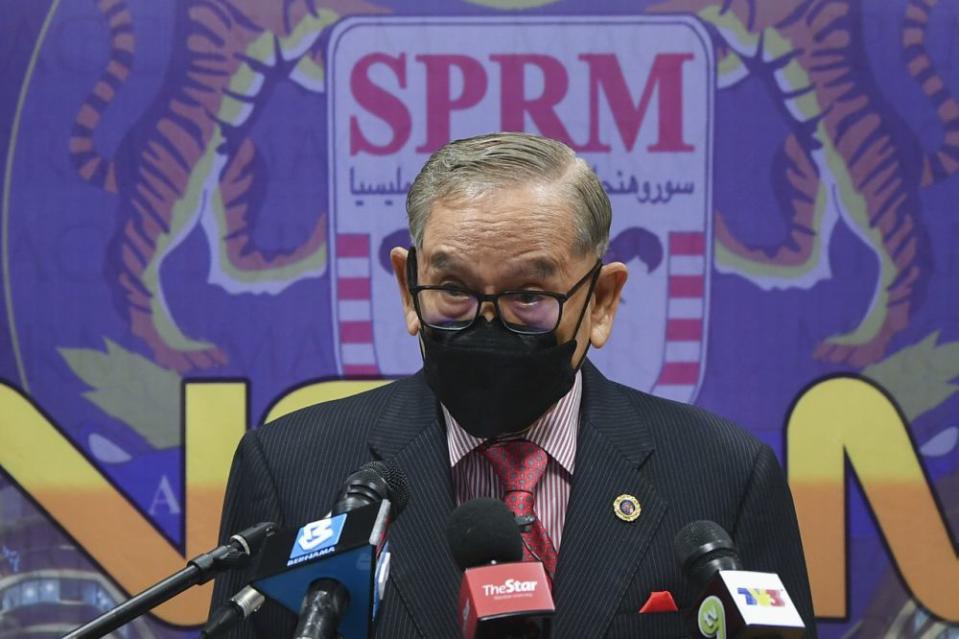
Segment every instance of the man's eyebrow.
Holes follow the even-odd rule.
[[[515,273],[519,276],[524,276],[536,278],[544,280],[552,277],[560,270],[558,265],[555,261],[545,258],[535,258],[531,260],[524,262],[515,269]]]
[[[538,257],[519,263],[509,271],[517,278],[527,278],[544,280],[553,277],[561,270],[559,264],[554,260],[544,257]],[[466,268],[468,264],[464,260],[452,253],[443,250],[439,250],[431,254],[429,261],[429,267],[438,271],[454,271]]]
[[[444,270],[455,267],[462,264],[462,260],[451,254],[445,251],[439,250],[431,254],[429,261],[429,267],[436,270]]]

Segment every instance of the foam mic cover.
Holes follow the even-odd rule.
[[[397,467],[380,461],[373,461],[366,464],[349,476],[334,505],[331,514],[336,515],[367,505],[388,499],[392,506],[392,514],[394,518],[404,509],[409,497],[408,481],[404,473]]]
[[[733,541],[725,530],[714,522],[706,520],[692,522],[679,531],[674,538],[674,553],[680,564],[684,576],[699,589],[703,589],[719,570],[742,570],[742,564]]]
[[[801,639],[805,627],[778,575],[744,570],[737,550],[727,531],[712,521],[695,521],[686,526],[674,537],[674,551],[685,577],[703,592],[687,615],[694,637],[711,637],[723,636],[731,638]]]
[[[453,511],[448,519],[447,536],[450,549],[455,560],[461,570],[492,563],[520,562],[523,558],[523,550],[522,539],[513,514],[501,500],[486,498],[478,498],[465,503]]]
[[[463,638],[468,639],[547,639],[550,635],[551,619],[555,609],[545,571],[541,562],[522,562],[523,544],[518,524],[504,503],[498,500],[482,498],[465,503],[452,513],[448,522],[447,533],[451,551],[457,563],[464,571],[458,609]]]

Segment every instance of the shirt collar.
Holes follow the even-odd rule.
[[[577,371],[573,386],[570,391],[538,418],[527,432],[518,436],[537,444],[546,451],[548,455],[570,474],[574,472],[576,446],[582,393],[582,373]],[[451,468],[456,466],[463,458],[485,441],[468,433],[458,424],[445,406],[441,406],[447,426],[447,440]]]

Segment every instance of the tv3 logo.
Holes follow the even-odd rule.
[[[336,545],[339,541],[347,514],[341,514],[331,518],[316,521],[303,526],[299,532],[289,559],[294,559],[303,555]]]
[[[737,589],[737,593],[743,596],[747,605],[751,606],[770,607],[784,607],[787,605],[784,597],[784,591],[780,589],[771,589],[749,588],[741,587]]]

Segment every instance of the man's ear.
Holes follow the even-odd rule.
[[[407,279],[407,271],[408,249],[400,247],[394,247],[390,253],[390,257],[394,272],[395,277],[399,287],[402,304],[403,304],[405,320],[408,332],[414,336],[418,334],[420,329],[419,320],[414,307],[412,297],[410,294]]]
[[[596,348],[601,348],[607,341],[610,335],[618,307],[623,287],[628,277],[628,270],[625,264],[618,262],[613,262],[602,266],[593,290],[593,302],[590,314],[590,342]]]

